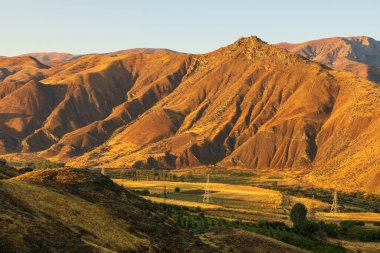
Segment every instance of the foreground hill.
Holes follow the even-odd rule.
[[[0,120],[2,128],[1,152],[38,152],[40,156],[59,161],[65,161],[73,167],[146,168],[176,168],[220,163],[224,166],[240,166],[256,169],[288,169],[305,171],[307,180],[324,187],[335,187],[349,191],[359,190],[380,193],[379,181],[380,141],[377,134],[380,129],[380,100],[379,87],[374,83],[358,78],[352,74],[330,70],[324,66],[265,43],[255,37],[241,39],[230,45],[210,53],[201,55],[181,54],[167,52],[155,54],[134,54],[110,56],[102,55],[90,55],[44,70],[42,78],[27,83],[0,100],[0,113],[7,115]]]
[[[181,228],[172,220],[161,214],[156,205],[152,204],[114,184],[111,180],[99,174],[86,170],[56,169],[26,173],[11,180],[0,181],[0,203],[1,207],[0,222],[0,252],[7,252],[205,252],[206,247],[197,239]]]
[[[361,36],[359,37],[351,37],[343,38],[341,37],[316,40],[297,44],[285,43],[280,43],[275,46],[283,48],[301,55],[307,58],[327,65],[337,70],[352,72],[366,79],[380,83],[380,42],[368,37]]]

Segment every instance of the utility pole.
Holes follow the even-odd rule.
[[[286,194],[282,192],[281,193],[281,208],[285,211],[286,211],[288,206],[289,206],[289,200]]]
[[[210,203],[210,195],[209,180],[209,173],[207,176],[207,180],[204,192],[203,199],[203,203]]]
[[[338,200],[337,193],[336,189],[334,189],[333,200],[333,202],[331,206],[330,213],[333,213],[333,217],[335,217],[335,214],[339,212],[338,207]]]

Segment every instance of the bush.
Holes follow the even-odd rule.
[[[307,221],[307,220],[302,223],[302,224],[297,227],[298,232],[303,235],[308,236],[310,236],[316,234],[320,229],[320,228],[318,224],[319,223],[315,223],[311,221]]]
[[[141,190],[134,190],[132,191],[138,194],[138,195],[145,196],[149,196],[150,195],[150,191],[148,189],[145,189]]]
[[[290,213],[290,217],[293,223],[294,227],[298,227],[299,226],[306,220],[307,210],[305,206],[301,203],[296,203],[292,208]]]
[[[0,159],[0,166],[5,166],[7,163],[5,159],[1,158]]]
[[[272,222],[264,220],[260,220],[258,223],[259,227],[264,227],[278,229],[283,230],[287,230],[289,229],[287,225],[283,222],[275,222],[277,221]]]
[[[346,221],[341,221],[340,224],[343,228],[344,227],[361,226],[365,226],[365,222],[363,221],[352,221],[348,220]]]
[[[338,235],[339,229],[338,225],[331,223],[326,223],[322,221],[319,223],[320,230],[324,232],[328,237],[336,238]]]
[[[179,193],[180,192],[180,188],[179,187],[175,187],[175,192]]]

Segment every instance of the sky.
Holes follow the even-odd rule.
[[[270,0],[193,0],[187,1],[173,0],[27,0],[0,0],[0,55],[11,56],[34,52],[66,52],[77,54],[110,52],[124,49],[141,47],[168,48],[176,51],[194,53],[205,53],[227,45],[241,37],[255,35],[270,43],[285,42],[300,42],[327,37],[364,35],[380,40],[380,1],[376,0]]]

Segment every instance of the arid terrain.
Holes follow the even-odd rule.
[[[0,252],[275,252],[375,252],[379,249],[380,197],[380,42],[368,37],[331,38],[296,44],[283,43],[271,45],[254,36],[240,39],[231,44],[205,54],[182,53],[162,48],[139,48],[94,54],[34,53],[13,57],[0,57]],[[298,204],[305,212],[301,222],[293,215]]]
[[[51,55],[51,59],[61,59],[64,63],[47,65],[30,56],[2,58],[0,62],[1,71],[0,80],[0,123],[1,129],[0,152],[5,155],[10,154],[29,153],[73,167],[142,168],[159,168],[174,169],[214,164],[226,167],[239,167],[261,169],[303,171],[303,180],[320,187],[333,188],[350,191],[380,192],[379,156],[380,97],[378,84],[365,80],[347,72],[338,72],[320,64],[265,43],[256,37],[241,38],[233,44],[209,53],[200,55],[176,53],[168,50],[138,49],[109,54],[85,55],[75,59]],[[378,42],[360,37],[346,40],[361,44],[369,43],[376,51]],[[376,56],[368,57],[369,64],[377,64]],[[339,53],[329,65],[343,58]],[[358,55],[369,50],[355,51],[357,47],[351,47]],[[294,51],[291,46],[282,44],[286,48]]]
[[[354,73],[359,76],[375,82],[380,83],[380,42],[375,40],[375,39],[363,36],[357,37],[346,37],[348,38],[341,37],[321,39],[297,44],[287,43],[280,43],[275,46],[277,46],[299,54],[307,58],[324,64],[334,69],[341,71],[348,71]]]

